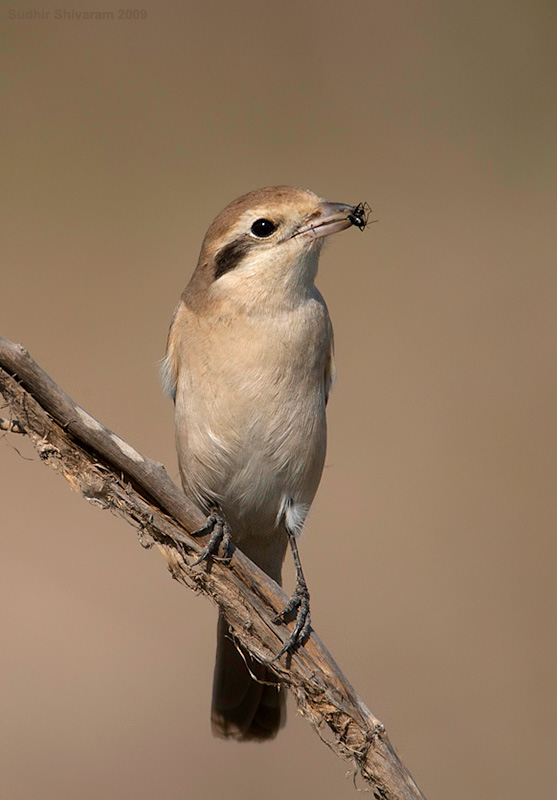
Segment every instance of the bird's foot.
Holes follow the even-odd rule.
[[[309,598],[309,593],[305,579],[298,579],[293,593],[286,606],[271,620],[276,624],[280,624],[284,622],[286,617],[296,611],[296,619],[294,627],[288,639],[277,655],[273,660],[280,658],[283,654],[287,653],[291,654],[300,646],[304,645],[309,637],[311,630],[311,624]]]
[[[232,543],[228,523],[218,508],[214,507],[211,510],[203,527],[191,533],[193,537],[203,536],[210,533],[210,538],[208,542],[201,552],[200,556],[197,560],[193,562],[192,566],[196,566],[210,556],[217,559],[220,546],[224,554],[219,560],[229,563],[232,555]]]

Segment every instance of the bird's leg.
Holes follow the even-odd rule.
[[[211,534],[208,542],[201,552],[200,557],[191,566],[195,566],[208,558],[209,556],[216,557],[221,544],[224,552],[223,561],[229,562],[231,558],[231,538],[228,524],[221,511],[217,506],[212,506],[207,517],[205,525],[199,529],[190,534],[195,537]]]
[[[296,585],[294,591],[287,604],[273,619],[274,624],[281,624],[289,614],[296,610],[296,621],[293,629],[288,639],[274,660],[279,658],[285,653],[291,653],[306,642],[310,634],[311,626],[309,598],[309,592],[302,568],[295,535],[287,526],[287,533],[296,569]]]

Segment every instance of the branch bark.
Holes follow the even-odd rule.
[[[256,659],[267,664],[294,695],[299,709],[330,748],[340,756],[351,761],[366,783],[381,800],[426,800],[391,745],[384,726],[365,706],[313,630],[307,643],[293,655],[272,660],[289,636],[286,627],[273,624],[271,619],[284,605],[287,599],[281,588],[236,548],[229,566],[216,561],[191,567],[206,542],[188,534],[204,525],[204,515],[169,478],[163,466],[145,457],[81,408],[44,372],[23,347],[0,337],[0,390],[9,408],[9,419],[0,421],[0,429],[29,436],[42,461],[62,474],[74,489],[95,505],[113,510],[137,528],[141,544],[146,547],[156,545],[166,558],[173,577],[183,584],[212,598],[222,609],[235,637]]]

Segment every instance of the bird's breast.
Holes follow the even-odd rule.
[[[326,310],[319,302],[312,302],[305,307],[272,316],[247,316],[198,317],[186,311],[180,325],[177,346],[179,366],[176,400],[176,435],[181,474],[185,489],[201,502],[219,501],[229,515],[257,518],[259,524],[273,525],[286,495],[309,507],[318,485],[325,455],[326,437],[324,378],[330,346],[330,326]]]

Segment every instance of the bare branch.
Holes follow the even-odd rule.
[[[424,800],[423,796],[391,745],[383,724],[365,707],[313,630],[307,643],[293,655],[274,660],[289,635],[286,626],[276,626],[271,620],[285,604],[286,597],[281,588],[236,548],[230,566],[213,559],[210,564],[192,565],[205,542],[188,534],[204,524],[204,515],[169,478],[163,466],[144,456],[80,408],[33,360],[23,348],[0,337],[0,389],[9,407],[10,420],[1,429],[27,433],[44,462],[65,476],[72,487],[95,505],[114,510],[137,528],[142,546],[156,545],[165,556],[174,579],[212,598],[222,609],[235,637],[256,659],[268,665],[295,696],[299,710],[313,725],[322,739],[339,755],[351,761],[380,800]]]

